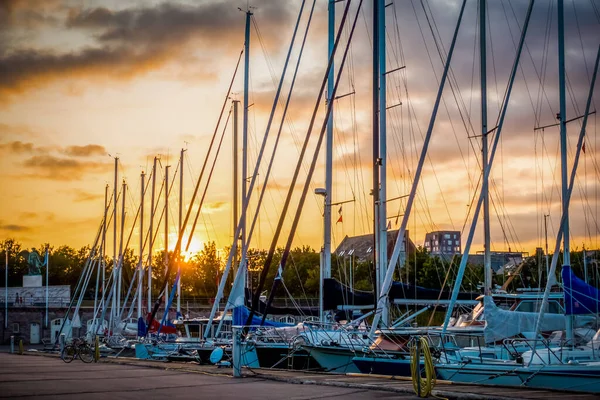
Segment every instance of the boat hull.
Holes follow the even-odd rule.
[[[366,374],[388,375],[393,376],[411,376],[411,360],[409,356],[403,359],[397,358],[390,358],[366,356],[355,356],[352,360],[360,372]],[[419,368],[423,367],[422,361]]]
[[[285,343],[281,344],[277,343],[258,343],[256,346],[256,353],[258,358],[258,362],[261,368],[293,369],[296,370],[323,370],[318,362],[304,349],[290,349],[289,345]]]
[[[313,357],[325,372],[338,373],[344,374],[347,373],[358,373],[360,372],[358,368],[353,362],[355,354],[351,349],[344,347],[318,346],[308,345],[303,345],[302,348]]]
[[[441,379],[455,382],[480,384],[485,385],[520,386],[523,382],[516,371],[519,368],[515,365],[489,364],[439,364],[435,367],[437,377]]]

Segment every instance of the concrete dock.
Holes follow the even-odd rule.
[[[0,398],[25,398],[32,397],[64,399],[74,398],[99,399],[109,398],[120,399],[144,399],[166,397],[177,399],[217,398],[222,399],[324,399],[328,398],[361,399],[419,399],[414,394],[411,380],[365,375],[355,375],[351,376],[277,370],[244,370],[244,378],[233,378],[231,369],[197,365],[193,363],[168,363],[121,358],[102,358],[99,363],[85,364],[78,360],[66,364],[56,356],[33,356],[32,352],[23,355],[0,353]],[[597,399],[597,395],[555,392],[543,390],[453,384],[439,381],[433,394],[450,399],[541,399],[548,400],[569,398],[578,400]]]

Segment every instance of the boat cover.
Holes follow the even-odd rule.
[[[564,288],[564,297],[565,313],[566,315],[589,314],[598,314],[600,310],[600,290],[590,285],[583,280],[577,277],[573,272],[570,266],[566,265],[562,269],[562,277]]]
[[[235,306],[232,311],[232,324],[235,326],[243,326],[246,324],[249,314],[249,309],[244,306]],[[262,325],[262,326],[273,327],[289,327],[295,325],[270,320],[266,319]],[[258,315],[254,315],[252,319],[251,326],[261,326],[262,316]]]
[[[484,313],[486,324],[484,331],[484,339],[486,343],[493,343],[526,332],[534,332],[536,329],[536,324],[539,314],[535,312],[511,311],[502,309],[496,306],[491,296],[484,296]],[[541,332],[550,332],[560,330],[564,330],[566,326],[564,315],[560,314],[556,314],[546,313],[540,327]]]

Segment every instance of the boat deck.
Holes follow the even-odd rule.
[[[303,393],[314,392],[324,394],[337,392],[357,395],[363,393],[375,398],[386,397],[384,393],[394,393],[393,398],[415,399],[411,379],[359,374],[340,375],[332,374],[296,371],[263,369],[244,369],[242,379],[237,380],[236,384],[246,382],[254,387],[259,382],[264,382],[266,386],[289,393],[299,390]],[[49,364],[43,369],[49,370],[73,367],[97,368],[105,371],[116,370],[127,367],[160,369],[166,374],[183,374],[190,377],[197,373],[199,381],[210,379],[223,380],[226,386],[232,383],[232,369],[192,363],[147,361],[128,358],[102,358],[98,364],[82,364],[79,360],[67,365],[58,359],[43,361],[33,361],[34,357],[0,354],[0,360],[5,372],[13,368],[10,364],[19,364],[36,365]],[[543,399],[547,400],[558,399],[598,399],[597,395],[591,394],[542,390],[459,384],[439,380],[434,391],[435,396],[451,399],[495,399],[499,400],[518,399]],[[46,355],[52,357],[58,356],[39,352],[26,354]],[[3,380],[0,375],[0,388]],[[244,392],[246,396],[253,394]]]

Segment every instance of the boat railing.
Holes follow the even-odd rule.
[[[556,341],[551,341],[544,338],[506,338],[502,343],[505,348],[514,355],[517,360],[526,351],[531,351],[531,359],[529,360],[529,364],[531,364],[535,357],[545,364],[552,364],[555,359],[559,364],[563,364],[562,356],[562,352],[565,347],[571,345],[570,341],[561,339],[558,345],[558,350],[551,348],[557,346]],[[527,348],[525,351],[521,350],[518,346]],[[539,350],[545,350],[544,353],[540,353]],[[521,359],[521,363],[525,362]]]

